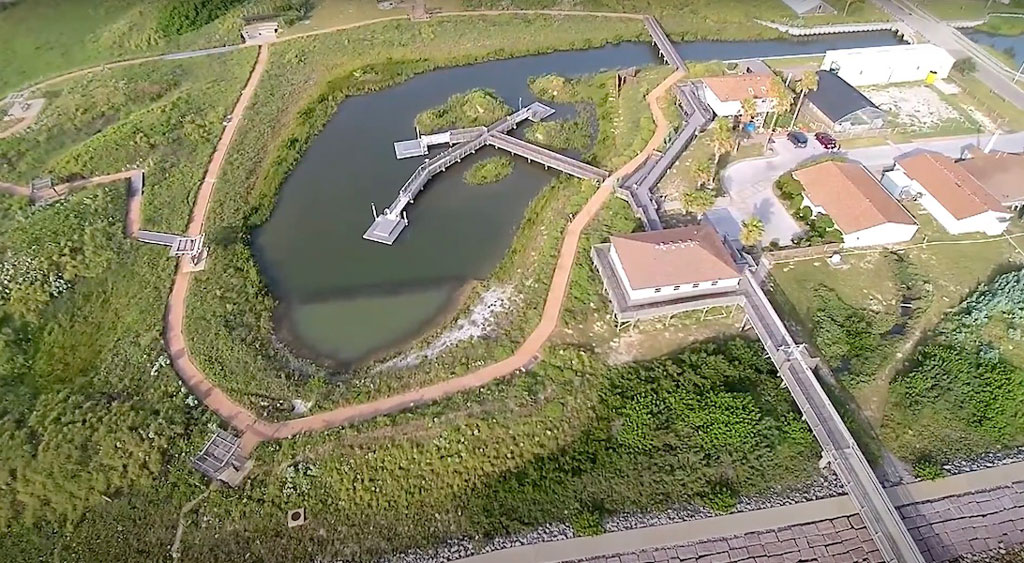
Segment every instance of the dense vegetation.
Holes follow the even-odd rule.
[[[464,179],[468,184],[477,185],[483,185],[496,183],[507,177],[512,173],[514,166],[512,158],[508,156],[502,155],[485,159],[476,163],[465,172]]]
[[[168,365],[160,339],[162,314],[173,266],[164,249],[132,242],[124,237],[125,185],[119,183],[91,188],[65,201],[37,209],[3,195],[0,199],[0,382],[0,530],[0,550],[12,561],[55,537],[48,531],[80,522],[93,533],[102,526],[88,520],[111,509],[103,498],[124,498],[162,482],[175,483],[174,494],[189,495],[196,480],[184,463],[205,438],[214,418],[185,392]],[[64,179],[120,171],[128,164],[146,169],[145,227],[181,231],[189,214],[189,200],[201,178],[223,123],[252,65],[253,51],[213,57],[151,64],[146,72],[127,68],[76,80],[53,94],[50,118],[25,135],[0,140],[0,178],[19,180],[49,171]],[[173,507],[166,507],[172,514],[150,523],[142,513],[135,522],[159,535],[173,527]],[[71,543],[82,540],[70,527],[66,530]]]
[[[544,147],[556,150],[565,150],[586,151],[590,146],[592,141],[594,125],[589,116],[587,105],[580,108],[581,115],[571,119],[558,119],[540,122],[530,126],[526,133],[526,139],[531,142]]]
[[[488,127],[502,118],[512,113],[512,109],[492,90],[474,89],[467,92],[453,95],[445,103],[438,107],[425,110],[417,115],[415,119],[415,124],[421,134],[430,134],[459,128],[478,127]]]
[[[214,21],[245,0],[173,0],[162,8],[158,16],[156,27],[161,32],[169,36],[182,35],[188,32],[196,30]]]
[[[1024,269],[998,276],[992,283],[982,286],[946,316],[928,340],[918,348],[909,369],[896,377],[892,384],[890,406],[883,428],[883,436],[896,454],[921,467],[928,467],[987,451],[1024,445],[1024,357],[1018,349],[1024,336]]]
[[[268,560],[288,553],[287,560],[337,559],[359,561],[416,547],[430,547],[451,538],[481,539],[526,530],[548,522],[570,523],[581,533],[597,531],[604,516],[618,512],[665,508],[678,503],[693,503],[728,511],[739,496],[798,484],[816,475],[819,449],[757,343],[736,340],[716,346],[698,346],[673,357],[636,365],[610,367],[575,349],[552,349],[532,371],[471,394],[456,396],[437,405],[353,428],[261,448],[259,468],[244,491],[216,492],[198,511],[185,534],[183,557],[230,558],[258,541]],[[281,518],[286,508],[303,505],[317,521],[295,530],[285,530]]]

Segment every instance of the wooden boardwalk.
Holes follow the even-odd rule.
[[[431,178],[486,145],[491,145],[544,165],[581,178],[599,182],[608,177],[608,172],[552,151],[505,134],[526,119],[537,122],[555,113],[553,109],[539,102],[534,103],[502,119],[485,129],[461,129],[448,132],[463,141],[420,166],[405,184],[392,204],[379,214],[364,234],[365,239],[390,245],[395,242],[408,223],[404,210],[424,188]],[[396,144],[396,157],[401,158],[420,149]],[[425,151],[424,136],[419,141]]]

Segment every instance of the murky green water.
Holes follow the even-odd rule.
[[[449,307],[466,281],[487,277],[506,251],[528,203],[556,174],[517,158],[515,172],[499,184],[469,187],[461,176],[475,162],[499,152],[487,147],[433,179],[408,212],[410,224],[392,248],[360,238],[372,220],[371,201],[380,209],[389,204],[421,160],[395,160],[392,142],[414,137],[413,118],[420,111],[440,104],[453,94],[478,87],[494,89],[514,107],[534,100],[527,88],[528,77],[549,73],[580,76],[605,69],[657,63],[657,53],[649,45],[632,43],[587,50],[511,59],[431,72],[380,92],[345,100],[281,189],[276,209],[268,222],[255,233],[253,250],[282,308],[278,315],[278,325],[300,352],[349,364],[417,336]],[[892,44],[896,37],[887,33],[867,33],[811,40],[681,44],[680,51],[687,60],[733,59],[742,57],[816,53],[828,48]]]

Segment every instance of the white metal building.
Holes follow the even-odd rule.
[[[915,197],[924,208],[951,234],[960,234],[979,232],[994,236],[1002,233],[1008,226],[1013,213],[1007,209],[973,177],[960,169],[952,159],[942,154],[931,152],[923,152],[897,159],[895,169],[883,175],[882,184],[886,190],[898,197]]]
[[[917,222],[879,183],[877,179],[859,163],[827,161],[794,172],[793,176],[804,186],[803,205],[809,207],[815,215],[824,213],[831,217],[837,229],[843,234],[843,247],[857,247],[892,244],[909,241],[918,230]]]
[[[905,82],[925,81],[932,72],[937,79],[947,78],[956,59],[942,48],[932,44],[907,44],[890,46],[832,50],[827,50],[820,69],[833,72],[853,86],[866,86]]]

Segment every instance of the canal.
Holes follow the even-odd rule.
[[[487,147],[433,179],[408,212],[410,224],[392,248],[360,238],[372,220],[371,202],[383,209],[420,163],[419,159],[395,160],[392,142],[415,137],[413,119],[419,111],[441,104],[451,95],[474,88],[492,88],[513,107],[533,101],[526,79],[540,74],[583,75],[607,69],[659,63],[655,48],[643,43],[625,43],[600,48],[502,60],[428,72],[381,92],[345,99],[281,188],[274,213],[254,235],[254,253],[280,309],[275,314],[275,331],[300,354],[344,366],[358,363],[379,352],[399,346],[441,320],[456,305],[460,290],[471,280],[486,278],[506,252],[529,201],[554,178],[554,173],[517,159],[514,174],[494,186],[468,186],[461,180],[465,170],[478,160],[496,153]],[[898,44],[895,34],[881,32],[850,34],[795,40],[734,42],[690,42],[677,45],[685,60],[700,61],[820,53],[827,49]]]
[[[1009,36],[1005,35],[1000,35],[974,30],[965,30],[964,33],[968,38],[977,43],[1005,53],[1010,57],[1014,59],[1016,64],[1012,70],[1017,71],[1024,62],[1024,35]]]

